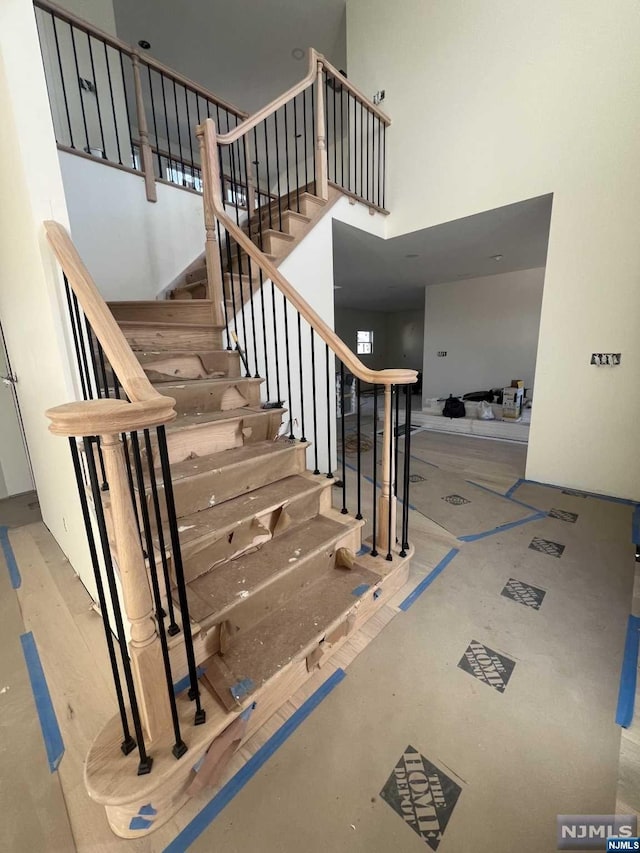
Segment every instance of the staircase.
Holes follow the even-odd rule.
[[[346,623],[365,605],[370,615],[407,579],[408,560],[387,564],[363,555],[361,535],[364,522],[332,507],[333,480],[310,473],[306,461],[308,443],[279,436],[286,409],[262,407],[260,389],[264,380],[242,377],[239,352],[220,349],[221,329],[206,321],[207,299],[168,302],[121,302],[108,305],[148,378],[161,395],[174,399],[177,418],[167,426],[167,442],[186,587],[198,665],[203,667],[206,683],[229,713],[235,710],[295,658],[313,656],[327,633]],[[135,497],[151,506],[152,496],[149,488]],[[173,659],[178,661],[180,640],[174,641]],[[174,577],[174,604],[179,606]],[[153,544],[161,547],[156,530]],[[243,684],[242,696],[237,695],[238,684]],[[331,643],[321,650],[328,654]]]
[[[326,200],[314,194],[311,187],[303,187],[297,192],[278,198],[260,208],[244,221],[241,228],[277,267],[300,243],[341,196],[340,190],[330,187]],[[248,291],[248,257],[246,253],[237,251],[235,242],[231,240],[228,251],[222,250],[223,276],[223,290],[229,311],[242,305]],[[206,260],[202,255],[184,273],[184,280],[170,292],[170,298],[175,300],[206,299],[208,294],[208,284]]]

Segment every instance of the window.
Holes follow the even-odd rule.
[[[373,350],[373,331],[357,331],[357,354],[372,354]]]

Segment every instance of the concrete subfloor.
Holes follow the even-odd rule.
[[[208,793],[188,804],[170,825],[135,843],[110,838],[101,810],[76,790],[68,801],[77,850],[163,850],[177,837],[170,850],[281,853],[339,851],[436,850],[446,853],[553,853],[557,813],[604,814],[615,811],[620,733],[614,718],[627,617],[631,608],[635,564],[630,544],[631,506],[527,484],[518,486],[511,501],[504,496],[524,474],[524,446],[419,431],[412,438],[412,453],[425,478],[411,494],[411,540],[417,547],[410,582],[388,607],[390,619],[412,589],[449,555],[450,562],[408,609],[401,611],[349,666],[345,677],[210,824],[198,827],[200,833],[181,834],[212,796]],[[34,537],[42,554],[55,548],[38,525],[28,525],[17,550],[23,554],[27,535]],[[373,490],[370,484],[362,491],[362,513],[369,518]],[[348,467],[346,477],[351,502],[355,493],[355,473]],[[60,720],[64,736],[73,737],[75,720]],[[17,811],[16,825],[31,818],[30,807]],[[60,823],[65,803],[50,801]],[[488,534],[474,541],[459,541],[470,532]],[[31,751],[43,753],[40,740],[30,737]],[[469,504],[441,500],[459,493]],[[36,774],[52,780],[45,762]],[[428,517],[428,507],[438,507],[437,520]],[[34,845],[16,850],[63,849]],[[58,690],[51,690],[59,714]],[[55,580],[64,597],[64,583]]]

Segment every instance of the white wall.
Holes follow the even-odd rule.
[[[387,143],[389,237],[551,192],[554,196],[537,362],[536,391],[527,466],[528,478],[631,498],[640,498],[640,463],[634,426],[640,419],[640,397],[630,391],[637,385],[640,345],[636,322],[640,312],[638,225],[640,218],[640,171],[637,167],[640,126],[640,51],[640,14],[636,0],[562,0],[511,0],[407,0],[398,7],[383,0],[347,0],[347,29],[350,78],[367,92],[386,89],[384,107],[393,120]],[[622,366],[609,370],[589,366],[591,351],[623,351]],[[580,388],[569,408],[565,404],[567,389]],[[606,453],[600,437],[607,435]],[[625,417],[618,414],[624,399]]]
[[[22,493],[32,490],[34,486],[23,441],[12,389],[8,384],[0,381],[0,499],[5,497]],[[4,349],[0,338],[0,374],[6,376],[9,371],[5,358]]]
[[[0,316],[13,369],[19,379],[17,388],[43,519],[90,591],[95,590],[68,443],[65,439],[51,435],[44,410],[78,398],[70,368],[71,361],[61,277],[44,235],[43,220],[52,218],[68,226],[63,189],[49,109],[32,4],[29,0],[4,0],[0,7],[0,182],[3,197],[0,206]]]
[[[425,287],[423,399],[443,396],[458,395],[473,391],[505,387],[514,379],[523,379],[528,390],[533,388],[545,269],[532,269]],[[447,357],[437,357],[437,351],[447,351]]]
[[[62,151],[59,155],[73,239],[104,298],[108,300],[154,299],[163,288],[171,282],[203,251],[205,238],[201,195],[157,182],[157,203],[149,203],[146,199],[143,177]]]

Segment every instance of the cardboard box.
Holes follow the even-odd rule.
[[[510,387],[503,389],[503,419],[514,420],[520,419],[522,414],[524,391],[523,387]]]
[[[524,388],[524,380],[518,379],[513,379],[515,380],[511,380],[511,384],[510,387],[513,388]]]

